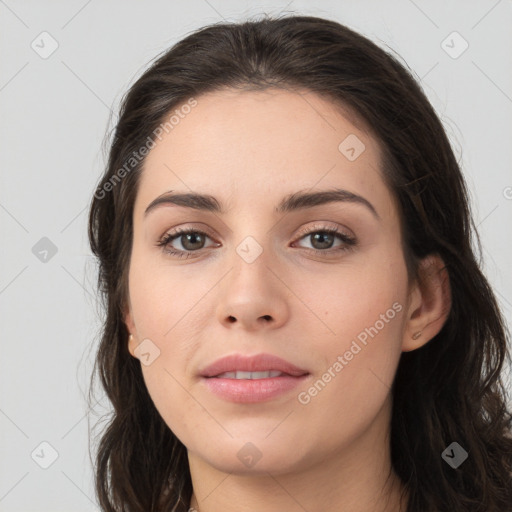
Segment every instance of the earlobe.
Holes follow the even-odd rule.
[[[130,306],[127,306],[127,311],[124,316],[125,324],[129,333],[128,344],[128,349],[131,355],[136,358],[134,351],[137,345],[134,333],[136,333],[135,324],[133,320],[133,317]]]
[[[128,349],[130,353],[133,357],[137,358],[137,356],[135,354],[135,349],[137,345],[134,338],[133,334],[130,334],[128,340]]]
[[[420,263],[418,270],[418,278],[413,286],[409,308],[407,313],[408,317],[404,330],[402,345],[402,351],[406,352],[414,350],[424,345],[439,333],[447,320],[451,307],[451,291],[448,271],[441,257],[436,254],[425,257]]]

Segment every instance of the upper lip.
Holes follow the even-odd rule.
[[[263,353],[258,355],[248,356],[241,354],[235,354],[227,356],[217,360],[200,371],[200,375],[204,377],[213,377],[226,372],[241,371],[254,372],[275,370],[293,376],[300,376],[310,373],[306,370],[302,369],[283,359],[270,354]]]

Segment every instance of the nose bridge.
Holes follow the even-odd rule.
[[[270,253],[269,243],[261,242],[257,240],[253,235],[247,235],[238,244],[234,246],[234,251],[231,258],[232,264],[232,270],[229,279],[239,292],[246,293],[250,296],[264,295],[272,291],[276,294],[275,283],[276,278],[270,270],[272,257]],[[259,239],[263,238],[260,234]]]
[[[272,241],[269,232],[269,227],[272,219],[266,220],[263,215],[254,211],[254,207],[248,202],[245,206],[238,204],[236,219],[229,221],[231,233],[231,246],[234,252],[232,255],[232,264],[235,266],[234,271],[242,272],[246,267],[253,270],[249,274],[255,271],[258,273],[263,271],[270,262],[269,253],[272,249]]]
[[[288,309],[282,283],[275,275],[276,270],[272,268],[271,241],[263,234],[255,235],[262,240],[261,242],[251,235],[244,236],[240,242],[233,246],[234,250],[230,259],[230,271],[221,287],[217,312],[218,320],[226,325],[232,324],[237,322],[249,330],[253,330],[262,323],[275,325],[280,325],[286,320]]]

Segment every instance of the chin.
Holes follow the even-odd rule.
[[[194,447],[190,446],[190,450],[194,455],[219,471],[236,474],[265,475],[269,473],[274,474],[286,473],[297,469],[306,458],[306,454],[298,451],[296,446],[291,443],[287,445],[280,440],[276,442],[269,439],[261,440],[261,436],[226,439],[222,442],[218,440],[212,440],[206,446],[202,440]]]

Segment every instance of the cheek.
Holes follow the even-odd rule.
[[[141,367],[146,387],[156,408],[167,424],[180,439],[188,439],[189,432],[195,431],[197,419],[204,417],[204,411],[190,395],[187,369],[191,358],[196,351],[200,340],[204,338],[203,329],[204,317],[212,319],[214,312],[209,301],[203,300],[219,278],[204,272],[199,277],[193,276],[184,266],[172,269],[164,263],[156,263],[143,254],[138,254],[134,251],[129,275],[131,304],[139,341],[145,340],[146,353],[150,353],[150,364],[144,365],[141,357]]]
[[[366,258],[365,264],[344,265],[323,275],[311,273],[308,277],[303,276],[292,283],[294,291],[307,308],[302,307],[303,312],[296,310],[297,322],[303,322],[302,328],[311,333],[314,328],[318,333],[317,339],[322,340],[322,352],[330,354],[329,346],[336,352],[349,348],[351,340],[361,334],[360,339],[364,342],[366,332],[371,331],[376,337],[399,342],[402,325],[402,316],[401,311],[405,310],[407,287],[407,277],[405,264],[401,259],[401,254],[390,257],[382,257]]]
[[[312,384],[302,389],[303,393],[298,400],[310,413],[327,414],[337,426],[336,414],[354,413],[353,419],[364,422],[379,410],[390,391],[401,352],[407,284],[405,265],[397,254],[394,258],[382,258],[362,267],[352,268],[326,280],[316,280],[315,286],[301,285],[299,293],[308,298],[317,318],[308,315],[303,325],[303,332],[309,332],[314,350],[321,358],[323,366]]]
[[[205,271],[199,273],[193,270],[192,266],[171,266],[165,259],[140,250],[134,251],[129,275],[130,291],[130,300],[139,338],[150,338],[163,349],[171,340],[176,347],[176,342],[180,342],[192,337],[198,318],[207,314],[211,314],[209,301],[204,299],[215,285],[218,277],[211,272]]]

